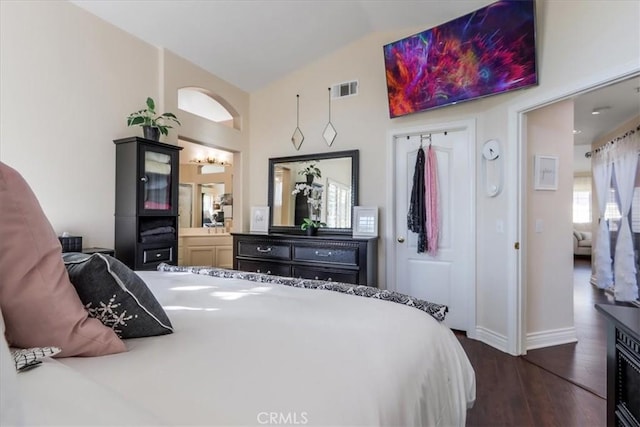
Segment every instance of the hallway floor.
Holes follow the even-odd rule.
[[[591,270],[590,260],[582,258],[576,258],[574,262],[574,319],[578,342],[569,344],[527,351],[525,359],[601,397],[606,399],[606,319],[594,309],[594,305],[599,303],[614,304],[612,296],[590,284]],[[619,305],[631,305],[624,303],[615,303]]]
[[[477,392],[476,405],[468,411],[467,426],[549,426],[553,425],[572,426],[600,426],[606,424],[606,320],[593,306],[599,303],[611,304],[615,303],[612,297],[590,284],[591,266],[589,259],[576,258],[574,262],[574,317],[578,342],[529,351],[526,356],[514,357],[458,334],[458,338],[466,351],[476,372]],[[631,306],[628,302],[616,304]]]

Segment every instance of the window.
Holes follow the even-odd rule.
[[[573,200],[573,223],[592,223],[592,205],[591,196],[592,192],[591,185],[591,176],[587,177],[574,177]]]
[[[587,191],[574,191],[573,196],[573,223],[592,223],[591,212],[591,193]]]
[[[182,110],[214,122],[219,123],[236,129],[233,111],[226,107],[212,96],[208,94],[206,90],[198,88],[182,88],[178,90],[178,108]]]
[[[631,213],[631,229],[633,233],[640,233],[640,187],[635,187],[632,200]],[[639,169],[639,175],[640,173],[640,167]]]
[[[327,209],[326,222],[328,227],[333,228],[347,228],[351,226],[351,192],[349,187],[328,178],[327,191]]]

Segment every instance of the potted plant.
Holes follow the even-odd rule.
[[[306,180],[309,185],[313,182],[315,177],[320,178],[321,178],[321,172],[319,168],[317,167],[315,163],[312,163],[306,167],[302,170],[298,172],[300,174],[305,176]]]
[[[302,230],[307,232],[307,235],[312,236],[316,235],[319,228],[327,226],[325,225],[327,224],[318,220],[313,220],[309,218],[303,218],[303,223],[302,221],[301,228]]]
[[[127,119],[127,125],[130,126],[139,125],[143,127],[143,134],[145,138],[158,141],[161,133],[163,135],[168,135],[168,129],[172,128],[171,123],[181,124],[173,113],[165,113],[157,115],[155,111],[155,101],[149,96],[146,101],[146,108],[130,114]]]

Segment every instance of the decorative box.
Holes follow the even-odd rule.
[[[62,252],[82,252],[82,236],[58,236],[59,239],[62,246]]]

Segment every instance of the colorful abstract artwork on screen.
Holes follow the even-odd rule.
[[[486,96],[523,88],[537,84],[535,41],[535,12],[534,1],[499,1],[469,14],[433,28],[384,46],[384,53],[390,117],[396,117]]]

